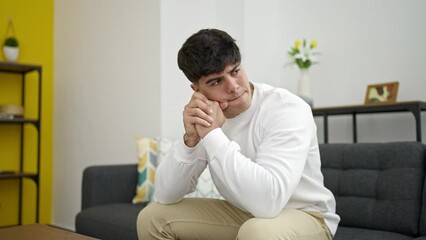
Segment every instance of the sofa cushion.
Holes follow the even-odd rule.
[[[76,232],[85,235],[105,240],[112,239],[138,240],[137,236],[136,223],[138,214],[148,203],[133,204],[131,203],[116,203],[114,204],[107,204],[88,208],[80,212],[76,217]]]
[[[419,233],[420,210],[424,177],[424,145],[416,142],[402,142],[398,143],[373,143],[343,144],[320,144],[320,151],[325,185],[332,191],[336,198],[336,211],[341,217],[340,226],[360,228],[365,228],[395,232],[414,236]]]
[[[373,230],[357,228],[343,227],[339,227],[333,239],[336,240],[372,240],[370,239],[379,240],[410,240],[413,238],[408,236],[396,233],[389,232],[385,231]]]

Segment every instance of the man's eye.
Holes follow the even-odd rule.
[[[232,77],[233,76],[237,75],[239,73],[240,69],[237,69],[231,72]]]
[[[208,84],[211,86],[218,85],[220,82],[220,80],[214,80],[216,81],[212,81]]]

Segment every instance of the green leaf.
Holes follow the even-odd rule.
[[[307,60],[304,64],[305,68],[309,68],[311,65],[312,64],[310,60]]]
[[[290,52],[289,50],[289,55],[293,56],[299,52],[298,49],[294,48],[291,48]]]
[[[302,60],[300,59],[296,59],[295,61],[299,68],[304,68],[304,64]]]
[[[5,46],[14,47],[18,47],[19,45],[17,39],[14,37],[8,37],[7,39],[6,37],[4,44]]]

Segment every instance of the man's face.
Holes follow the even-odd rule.
[[[251,104],[253,91],[249,82],[246,74],[241,64],[237,62],[237,64],[226,66],[223,72],[211,74],[200,78],[198,82],[191,85],[192,89],[205,95],[210,101],[216,101],[220,103],[225,117],[227,118],[231,118],[235,117],[249,108]]]

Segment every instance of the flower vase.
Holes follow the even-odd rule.
[[[301,70],[301,74],[298,83],[298,89],[297,93],[299,97],[300,97],[312,107],[313,107],[313,103],[312,88],[310,75],[308,69],[299,69]]]

